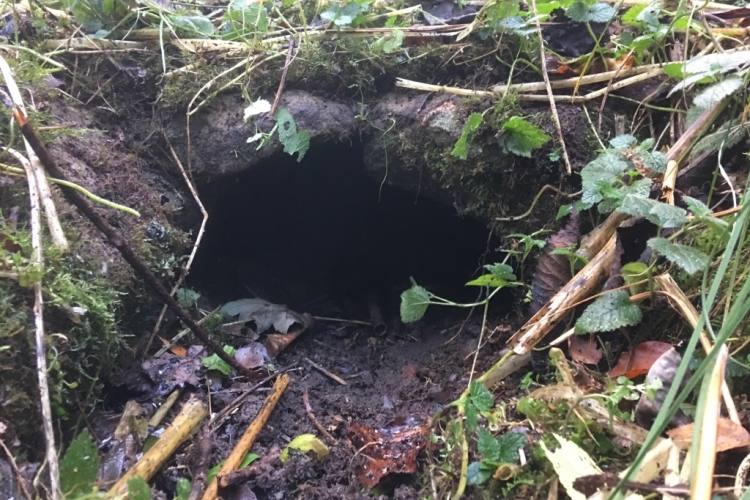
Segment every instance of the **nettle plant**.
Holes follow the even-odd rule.
[[[694,216],[689,217],[688,210],[649,198],[655,178],[664,173],[667,161],[662,153],[650,150],[654,141],[649,139],[639,144],[633,136],[623,135],[610,140],[611,148],[604,151],[581,171],[583,193],[581,199],[574,206],[580,211],[596,207],[600,213],[606,214],[616,211],[634,217],[643,217],[657,227],[657,236],[650,239],[647,243],[654,255],[650,263],[634,263],[626,264],[630,274],[640,269],[645,278],[660,255],[689,275],[705,270],[711,258],[696,246],[678,242],[682,238],[694,234],[696,229],[710,227],[726,237],[727,223],[711,215],[711,210],[699,200],[686,196],[681,197]],[[638,306],[630,303],[628,291],[618,290],[601,296],[588,307],[576,322],[576,333],[580,334],[613,330],[621,327],[634,325],[641,321],[641,313]],[[572,205],[561,206],[558,217],[571,213]]]

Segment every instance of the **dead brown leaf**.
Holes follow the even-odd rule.
[[[583,336],[575,335],[569,338],[568,346],[570,355],[573,361],[584,364],[595,365],[599,363],[603,355],[597,344],[594,336],[583,337]]]
[[[725,418],[720,418],[718,423],[717,446],[716,451],[721,452],[750,445],[750,434],[744,427]],[[667,432],[669,436],[681,450],[686,450],[690,447],[694,431],[694,423],[690,423],[673,429]]]

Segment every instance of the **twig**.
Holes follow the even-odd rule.
[[[540,62],[542,74],[549,99],[553,122],[557,131],[563,158],[568,176],[572,174],[572,168],[570,163],[559,117],[556,106],[554,95],[550,83],[546,65],[546,56],[544,44],[544,40],[535,0],[531,0],[531,4],[533,11],[539,40],[540,54]]]
[[[59,221],[56,208],[52,199],[50,188],[43,167],[39,162],[37,156],[27,140],[24,141],[28,159],[31,165],[31,171],[36,178],[36,184],[42,206],[44,210],[45,216],[52,241],[54,246],[64,252],[69,252],[69,244],[65,236]],[[23,99],[14,78],[10,68],[4,57],[0,56],[0,68],[13,103],[17,107],[26,115]]]
[[[317,419],[314,414],[311,406],[309,401],[308,391],[306,387],[303,394],[303,402],[307,414],[310,419],[322,435],[332,443],[335,443],[336,441],[333,437],[322,425]]]
[[[345,386],[348,384],[342,378],[334,374],[315,362],[306,357],[302,358],[311,365],[311,366],[340,384]]]
[[[320,316],[311,316],[316,320],[331,322],[346,323],[361,325],[366,326],[372,326],[372,323],[367,321],[355,320],[339,318],[324,317]]]
[[[0,439],[0,446],[5,452],[8,458],[8,462],[9,462],[17,478],[18,483],[26,500],[33,500],[26,486],[26,482],[19,469],[18,468],[14,457],[3,441],[4,440]],[[1,428],[3,424],[0,424]]]
[[[85,188],[79,185],[74,183],[53,178],[47,177],[47,180],[52,183],[66,186],[77,190],[86,196],[97,202],[114,209],[120,210],[140,218],[140,213],[132,208],[122,205],[113,202],[100,197],[92,193]],[[11,174],[23,174],[24,170],[10,165],[0,164],[0,168]],[[10,148],[4,148],[11,154],[21,163],[27,160],[18,152]]]
[[[256,417],[248,427],[238,443],[226,459],[217,476],[223,476],[236,470],[245,456],[251,448],[256,439],[289,383],[290,377],[286,374],[281,374],[274,384],[272,392],[267,396]],[[216,500],[218,495],[218,481],[214,481],[208,487],[201,500]]]
[[[273,117],[274,115],[281,97],[285,84],[289,67],[293,61],[294,38],[290,35],[289,38],[289,42],[288,51],[286,57],[286,61],[284,66],[279,84],[272,107],[268,114],[269,117]]]
[[[537,194],[528,210],[522,214],[517,216],[503,217],[494,218],[498,221],[504,222],[521,220],[530,215],[544,192],[549,189],[561,195],[569,198],[578,196],[582,194],[582,190],[574,193],[568,193],[564,192],[552,185],[546,183]]]
[[[109,495],[121,495],[127,491],[127,481],[139,477],[146,481],[150,480],[177,448],[190,437],[203,420],[207,414],[205,406],[197,397],[192,397],[184,406],[172,423],[164,432],[159,439],[117,482],[109,491]]]
[[[277,461],[282,451],[280,447],[274,445],[260,460],[242,469],[223,475],[217,475],[217,479],[220,488],[226,488],[236,484],[257,477],[268,465]]]
[[[162,421],[171,408],[173,407],[179,397],[182,389],[178,388],[173,391],[165,401],[157,410],[151,418],[147,424],[151,427],[157,427]]]
[[[74,189],[61,185],[61,190],[68,200],[78,208],[108,239],[135,271],[175,313],[207,347],[238,372],[250,377],[252,373],[241,365],[221,348],[190,315],[169,293],[135,252],[122,234],[112,226],[98,213],[94,209],[84,197]],[[65,175],[59,168],[20,109],[15,106],[13,114],[21,129],[24,136],[31,146],[50,175],[62,180],[67,180]]]
[[[191,491],[188,500],[199,500],[205,491],[207,480],[207,474],[209,466],[211,462],[212,448],[210,424],[204,423],[199,436],[199,448],[200,454],[198,458],[198,462],[195,467],[191,483]]]
[[[190,255],[187,262],[184,267],[182,272],[172,290],[170,295],[174,295],[184,281],[188,274],[195,256],[202,240],[209,215],[201,201],[196,189],[191,179],[187,174],[178,156],[173,148],[165,131],[162,128],[162,132],[171,152],[172,156],[180,171],[193,197],[201,212],[203,219]],[[149,339],[143,352],[146,355],[160,327],[167,309],[166,303],[162,309]],[[202,324],[199,320],[198,324]]]
[[[297,365],[291,365],[285,369],[275,373],[263,379],[249,389],[245,391],[231,402],[217,414],[213,417],[211,422],[212,428],[216,429],[221,425],[228,414],[241,404],[260,387],[284,372],[289,371]]]

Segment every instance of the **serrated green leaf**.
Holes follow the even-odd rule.
[[[685,63],[683,70],[687,75],[706,73],[711,75],[725,73],[736,69],[746,64],[750,63],[750,50],[730,52],[717,52],[692,58]]]
[[[279,108],[274,115],[278,128],[279,139],[284,147],[284,152],[293,155],[298,152],[297,162],[301,161],[309,148],[310,142],[309,131],[304,131],[298,132],[294,119],[291,113],[284,108]]]
[[[322,13],[321,14],[321,18],[334,23],[338,27],[350,26],[363,9],[357,1],[353,1],[342,6],[336,3],[332,4],[330,8]]]
[[[512,281],[516,280],[516,277],[511,266],[505,264],[499,263],[494,264],[488,264],[484,266],[491,274],[498,277],[508,281]]]
[[[683,194],[682,198],[683,202],[687,205],[690,211],[697,216],[711,216],[713,211],[701,201],[695,198]]]
[[[86,428],[71,443],[60,462],[60,484],[62,492],[66,498],[72,499],[91,492],[95,484],[100,463],[97,446]]]
[[[491,274],[487,274],[479,277],[466,283],[466,286],[484,286],[494,288],[499,288],[504,287],[508,285],[507,281]]]
[[[477,430],[477,451],[487,460],[496,461],[495,458],[500,453],[500,445],[493,435],[485,428],[481,428]]]
[[[487,481],[493,475],[495,468],[487,464],[480,462],[473,462],[468,466],[467,475],[467,485],[480,485]]]
[[[491,393],[482,383],[475,380],[470,383],[470,401],[481,411],[488,411],[494,406],[494,398]]]
[[[192,36],[198,35],[206,37],[214,36],[215,28],[209,19],[203,16],[173,16],[169,19],[177,29]]]
[[[451,151],[451,155],[458,157],[463,160],[467,159],[468,153],[469,140],[472,134],[476,131],[483,121],[483,115],[480,113],[472,113],[468,118],[466,123],[464,126],[461,136],[454,146],[453,150]]]
[[[127,494],[128,500],[151,500],[152,498],[151,489],[145,480],[139,476],[127,481],[128,496]]]
[[[585,22],[584,20],[589,12],[589,6],[584,2],[580,1],[576,1],[572,6],[565,10],[565,14],[568,18],[576,22]]]
[[[191,489],[191,484],[189,480],[185,478],[179,478],[176,484],[176,500],[188,500],[190,495]]]
[[[613,138],[609,141],[611,146],[616,149],[624,149],[629,147],[634,146],[638,143],[637,139],[632,135],[628,134],[624,134]]]
[[[400,314],[402,322],[407,323],[415,322],[421,319],[424,315],[430,303],[430,294],[422,287],[415,284],[411,288],[403,292],[401,295]]]
[[[617,209],[619,212],[636,217],[644,217],[651,222],[663,228],[672,228],[681,226],[688,221],[687,213],[684,209],[644,197],[631,194],[627,194],[624,198]]]
[[[681,244],[673,243],[664,238],[653,238],[648,241],[648,246],[652,248],[657,253],[662,255],[672,262],[679,266],[689,274],[694,274],[705,269],[708,265],[710,261],[710,257],[696,248]]]
[[[295,450],[303,452],[313,451],[320,460],[329,454],[329,448],[318,438],[313,434],[303,434],[293,439],[280,455],[280,460],[283,464],[287,461],[290,450]]]
[[[584,22],[589,22],[604,23],[608,21],[615,16],[617,12],[611,5],[604,3],[597,3],[590,7],[588,14],[584,18]]]
[[[526,444],[526,439],[521,433],[509,432],[496,439],[486,428],[480,428],[477,432],[477,450],[487,461],[498,464],[503,463],[516,463],[519,459],[519,455],[518,450]]]
[[[600,296],[588,306],[576,323],[575,328],[575,334],[612,331],[625,326],[632,326],[640,322],[642,315],[637,305],[631,304],[628,293],[623,289]]]
[[[743,86],[743,81],[740,77],[733,75],[704,89],[694,100],[694,105],[700,107],[707,109],[713,108],[717,104],[726,97],[731,95]]]
[[[509,119],[502,127],[503,132],[500,138],[500,144],[511,153],[529,158],[533,150],[539,148],[551,138],[542,131],[542,130],[520,117],[514,116]]]
[[[473,432],[477,429],[478,425],[478,409],[472,403],[468,403],[465,409],[466,429],[469,433]]]

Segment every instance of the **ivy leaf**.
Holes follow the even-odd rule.
[[[640,322],[642,315],[637,305],[631,304],[628,293],[622,289],[601,296],[588,306],[576,323],[575,328],[575,334],[612,331],[624,326],[631,326]]]
[[[453,150],[451,151],[451,155],[455,156],[463,160],[467,160],[468,153],[469,139],[472,134],[476,131],[483,121],[483,117],[481,113],[472,113],[468,118],[462,132],[461,136],[454,146]]]
[[[636,217],[644,217],[651,222],[663,228],[672,228],[681,226],[688,221],[686,211],[681,208],[640,196],[629,194],[625,196],[617,210],[622,213]]]
[[[680,267],[689,274],[694,274],[705,269],[708,265],[710,261],[710,257],[698,249],[685,245],[673,243],[664,238],[653,238],[648,241],[648,246],[652,249]]]
[[[424,315],[430,303],[430,293],[424,288],[414,283],[412,287],[401,294],[400,314],[402,322],[407,323],[415,322],[421,319]]]
[[[488,411],[494,406],[494,398],[491,393],[482,383],[475,380],[471,382],[470,389],[470,399],[479,411]]]
[[[216,354],[215,353],[202,359],[202,365],[208,370],[216,370],[222,373],[226,376],[230,376],[232,372],[231,366],[229,365]],[[234,347],[227,345],[223,347],[224,352],[231,356],[235,354],[236,350]]]
[[[142,477],[136,477],[127,481],[127,487],[129,500],[152,500],[152,495],[150,487]]]
[[[493,475],[495,467],[493,467],[483,462],[473,462],[468,466],[467,475],[467,485],[480,485],[487,481]]]
[[[542,130],[518,116],[514,116],[507,121],[503,126],[503,133],[500,139],[500,144],[506,149],[514,154],[525,157],[530,158],[533,150],[539,148],[551,138],[542,131]]]
[[[298,152],[297,162],[301,162],[306,153],[309,148],[310,142],[309,131],[298,132],[294,119],[291,113],[284,108],[280,108],[276,112],[274,116],[278,126],[279,139],[284,147],[284,152],[293,155]]]
[[[60,484],[62,492],[66,498],[72,498],[90,493],[95,484],[100,463],[97,446],[86,428],[72,442],[60,462]]]
[[[694,100],[694,105],[703,108],[708,109],[713,107],[726,97],[731,95],[743,86],[743,79],[735,75],[734,75],[723,80],[704,89]]]

